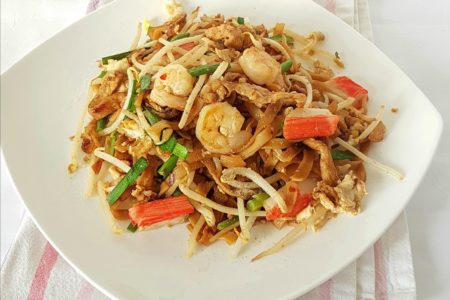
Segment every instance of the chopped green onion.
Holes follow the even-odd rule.
[[[145,75],[141,77],[140,84],[140,91],[142,92],[149,89],[151,81],[151,76],[147,74],[145,74]]]
[[[136,93],[136,87],[137,81],[135,80],[132,81],[132,86],[130,87],[128,87],[132,89],[129,105],[128,103],[128,105],[127,110],[133,113],[137,112],[136,111],[135,103]]]
[[[182,193],[180,189],[178,188],[177,188],[172,195],[174,197],[182,195]]]
[[[174,155],[171,155],[167,161],[166,161],[158,168],[157,173],[163,177],[164,179],[172,172],[175,167],[178,160],[178,157]]]
[[[186,160],[186,159],[188,155],[188,148],[182,145],[183,144],[176,143],[176,144],[172,152],[175,155],[180,158],[184,160]]]
[[[102,118],[98,120],[97,119],[96,126],[96,132],[98,132],[104,129],[105,128],[108,121],[108,116],[106,116]]]
[[[160,121],[160,118],[153,112],[149,109],[145,108],[145,110],[143,112],[144,115],[150,124],[153,125]]]
[[[171,42],[181,39],[191,36],[190,35],[189,33],[180,33],[182,34],[177,34],[179,35],[175,36],[168,40]]]
[[[289,59],[280,64],[281,71],[282,73],[286,73],[292,66],[292,64],[293,64],[291,59]]]
[[[275,41],[280,42],[282,41],[282,35],[281,34],[275,35],[269,38]],[[294,44],[294,38],[290,36],[286,35],[285,34],[287,44],[291,45]]]
[[[351,152],[347,151],[342,151],[337,149],[333,149],[331,152],[333,160],[351,160],[355,158],[355,157]]]
[[[133,51],[126,51],[128,52],[124,52],[109,56],[103,57],[101,60],[103,65],[107,65],[109,59],[118,60],[128,57],[128,55]]]
[[[177,143],[177,142],[176,138],[172,135],[168,140],[159,146],[161,150],[172,153]]]
[[[127,228],[127,230],[133,233],[137,231],[138,227],[137,225],[130,222],[130,223]]]
[[[227,219],[217,224],[217,228],[218,230],[222,230],[234,224],[239,221],[239,218],[236,216],[235,216],[230,219]]]
[[[252,212],[260,210],[263,205],[265,200],[269,198],[269,195],[265,193],[261,193],[253,195],[253,198],[247,202],[246,206],[248,210]]]
[[[141,173],[145,170],[148,165],[148,162],[142,156],[131,168],[120,181],[107,196],[107,200],[110,205],[114,204],[117,200],[130,185],[135,182]]]
[[[102,78],[106,75],[107,71],[103,70],[105,71],[103,71],[96,77],[98,78]]]
[[[114,131],[110,136],[109,143],[107,151],[107,153],[111,155],[112,157],[114,154],[115,148],[115,144],[118,136],[118,132],[116,131]]]
[[[195,77],[206,74],[212,74],[218,68],[219,64],[211,64],[207,65],[202,65],[189,69],[188,71],[190,75]]]
[[[242,25],[246,22],[245,21],[243,17],[237,17],[237,23]]]

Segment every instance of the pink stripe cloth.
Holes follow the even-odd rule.
[[[382,242],[383,241],[379,240],[374,244],[375,264],[375,294],[377,299],[386,299],[386,290],[387,286],[386,279],[386,272],[383,259],[383,255]]]
[[[58,257],[58,254],[52,246],[47,242],[43,253],[40,260],[37,270],[36,270],[28,296],[28,300],[32,300],[43,299],[44,294],[50,274],[55,264]]]
[[[357,260],[336,275],[305,295],[301,296],[298,300],[321,299],[325,300],[334,299],[395,299],[404,300],[415,299],[416,292],[408,230],[405,216],[403,213],[394,224],[376,244],[368,250]],[[77,299],[82,300],[109,299],[73,270],[45,239],[28,216],[25,216],[18,234],[7,258],[1,270],[1,285],[2,299],[27,299],[31,300],[50,299]],[[340,17],[371,40],[372,35],[367,0],[314,0],[318,3]],[[88,13],[93,11],[110,0],[91,0],[87,8]]]

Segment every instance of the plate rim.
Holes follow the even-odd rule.
[[[388,226],[380,233],[372,238],[372,242],[360,250],[355,257],[359,257],[390,228],[395,221],[403,212],[430,169],[431,163],[435,155],[443,134],[443,120],[442,116],[433,103],[407,74],[380,49],[372,42],[367,39],[359,32],[355,30],[341,19],[313,1],[305,0],[300,0],[304,2],[308,1],[310,4],[323,11],[338,22],[340,22],[351,29],[368,43],[380,55],[402,74],[404,78],[412,84],[427,102],[427,106],[431,108],[431,112],[435,120],[436,129],[435,136],[432,142],[428,147],[430,154],[424,161],[425,167],[410,195],[403,204],[401,209],[387,222]],[[43,229],[28,206],[16,184],[16,179],[10,171],[8,155],[5,153],[3,144],[1,144],[2,154],[5,162],[4,166],[6,170],[10,175],[13,188],[33,222],[46,239],[64,260],[73,268],[85,279],[97,289],[107,296],[113,299],[118,299],[118,296],[114,295],[101,285],[91,278],[65,255]],[[49,42],[61,35],[67,30],[73,26],[83,22],[87,18],[95,15],[107,8],[116,6],[127,0],[116,0],[106,4],[100,8],[83,16],[83,17],[59,30],[53,35],[29,51],[13,64],[6,69],[1,74],[2,83],[4,78],[35,51],[44,46]],[[317,279],[315,283],[310,283],[308,287],[299,288],[280,296],[280,299],[288,299],[300,296],[307,293],[341,271],[356,259],[350,254],[341,265],[341,267],[329,272]],[[2,132],[6,130],[2,121]]]

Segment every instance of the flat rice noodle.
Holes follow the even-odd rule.
[[[216,166],[212,160],[213,159],[206,159],[202,162],[207,169],[213,179],[221,191],[224,193],[234,197],[241,197],[245,199],[246,199],[252,195],[254,193],[250,190],[246,190],[244,189],[237,191],[233,189],[228,185],[222,182],[220,179],[221,174],[217,172]]]
[[[363,153],[367,155],[368,152],[370,147],[371,142],[370,141],[366,141],[366,142],[360,144],[360,146],[359,150]]]
[[[242,151],[238,154],[244,159],[248,158],[254,154],[266,143],[272,139],[272,128],[270,127],[266,127],[265,129],[260,132],[255,136],[252,137],[256,137],[255,138],[251,144],[247,144],[247,147]]]
[[[244,122],[243,127],[242,125],[243,130],[250,132],[252,132],[255,127],[256,129],[257,121],[257,120],[253,118],[247,118]]]
[[[203,181],[198,184],[197,183],[197,188],[193,190],[195,191],[201,195],[204,196],[206,196],[214,185],[214,182],[212,181]]]
[[[280,151],[274,150],[273,152],[279,161],[284,162],[288,162],[293,160],[301,151],[302,150],[295,146],[290,146],[289,148],[284,151],[278,150]]]
[[[287,175],[283,173],[279,172],[276,174],[280,174],[279,175],[282,181],[283,180],[285,182],[287,182],[291,180],[291,178]]]
[[[193,163],[189,163],[188,166],[188,170],[190,171],[194,171],[200,169],[204,167],[203,163],[201,161],[197,161]]]
[[[210,239],[213,235],[211,227],[210,227],[206,224],[205,224],[197,236],[197,241],[201,244],[207,246],[210,244]]]
[[[275,167],[276,170],[281,173],[285,173],[286,174],[289,167],[290,166],[294,165],[294,169],[290,170],[293,172],[296,167],[297,167],[300,162],[298,158],[296,158],[290,161],[284,162],[278,162]]]
[[[310,176],[308,177],[318,178],[322,178],[321,176],[320,161],[319,159],[315,159],[313,165],[312,170],[311,168]]]
[[[189,154],[186,160],[186,162],[191,163],[193,163],[201,160],[205,158],[204,157],[203,152],[201,147],[198,147],[198,145],[194,145],[193,150],[189,152]]]
[[[193,226],[197,223],[199,218],[200,218],[201,214],[197,211],[194,211],[193,213],[189,215],[188,219],[189,223],[190,224],[187,224],[192,226],[188,227],[190,231],[192,231]]]
[[[217,185],[216,184],[213,188],[213,194],[212,199],[218,203],[222,204],[223,205],[227,205],[231,207],[235,207],[235,205],[234,198],[220,191]]]
[[[283,131],[285,116],[284,114],[276,117],[271,124],[274,132],[273,136],[276,137],[283,137]]]
[[[272,174],[274,168],[279,161],[275,155],[273,155],[273,151],[261,149],[258,152],[260,156],[264,163],[262,173],[266,176]]]
[[[293,143],[283,138],[273,138],[262,147],[262,149],[285,149],[291,146],[292,144]]]
[[[92,171],[97,175],[98,175],[101,169],[103,161],[102,159],[96,158],[94,163],[91,166]]]
[[[185,125],[184,128],[188,128],[188,127],[195,118],[197,117],[204,105],[204,101],[199,97],[197,96],[194,102],[189,115],[188,117]]]
[[[128,211],[128,209],[115,209],[111,208],[111,212],[115,219],[120,220],[126,220],[130,219]]]
[[[147,167],[139,177],[137,178],[136,185],[143,187],[146,190],[153,189],[154,183],[154,175],[155,177],[157,167],[161,164],[161,160],[156,156],[151,155],[147,157],[148,166]]]
[[[220,160],[223,166],[227,168],[236,167],[245,167],[246,165],[245,161],[244,161],[240,155],[235,155],[229,154],[231,155],[222,155],[220,156]]]
[[[311,171],[313,167],[314,161],[316,157],[315,151],[314,151],[310,149],[304,149],[303,152],[303,157],[298,167],[294,173],[291,177],[293,181],[302,181],[308,178]]]
[[[228,232],[224,234],[219,238],[222,239],[229,245],[231,245],[235,243],[238,238],[237,234],[233,231],[228,231]]]
[[[269,135],[269,130],[273,131],[269,128],[281,108],[281,102],[279,101],[276,103],[272,103],[267,107],[263,117],[259,120],[255,130],[252,136],[247,143],[243,146],[241,151],[239,154],[245,159],[246,159],[256,153],[264,144],[270,140]],[[270,137],[272,137],[272,132],[270,132]],[[259,134],[263,132],[265,134]]]
[[[261,166],[261,162],[260,164],[261,159],[259,155],[254,155],[245,160],[246,161],[247,167],[258,173],[261,173],[261,171],[259,167]]]
[[[273,121],[277,116],[279,112],[282,107],[282,102],[280,101],[275,102],[277,103],[272,103],[268,105],[264,113],[264,114],[258,122],[258,124],[255,131],[255,134],[261,132],[263,129],[272,124]]]
[[[257,106],[250,102],[245,101],[244,104],[252,118],[258,121],[262,118],[263,118],[264,114],[261,110],[261,109],[257,107]]]
[[[240,155],[245,159],[249,157],[258,151],[260,147],[270,140],[268,137],[268,133],[267,129],[271,124],[277,115],[281,107],[281,103],[279,100],[277,103],[273,103],[267,106],[265,113],[258,122],[255,130],[252,136],[246,144],[242,147]],[[259,135],[260,131],[261,132],[265,130],[267,131],[263,135]],[[259,140],[256,144],[256,140],[259,136]],[[244,128],[248,129],[248,125]]]
[[[353,172],[356,177],[364,182],[366,182],[366,173],[365,169],[364,164],[361,163],[361,164],[354,169],[354,172]]]

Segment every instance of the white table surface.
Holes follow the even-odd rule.
[[[450,137],[450,125],[447,121],[450,115],[450,1],[446,0],[427,1],[423,0],[370,0],[371,14],[373,24],[375,43],[408,74],[433,102],[444,118],[444,130],[442,140],[426,177],[418,189],[407,208],[418,293],[418,299],[450,299]],[[36,46],[60,30],[84,16],[88,0],[1,0],[1,68],[2,72],[8,68]],[[24,211],[12,184],[2,156],[1,165],[1,257],[2,263],[13,240]]]

